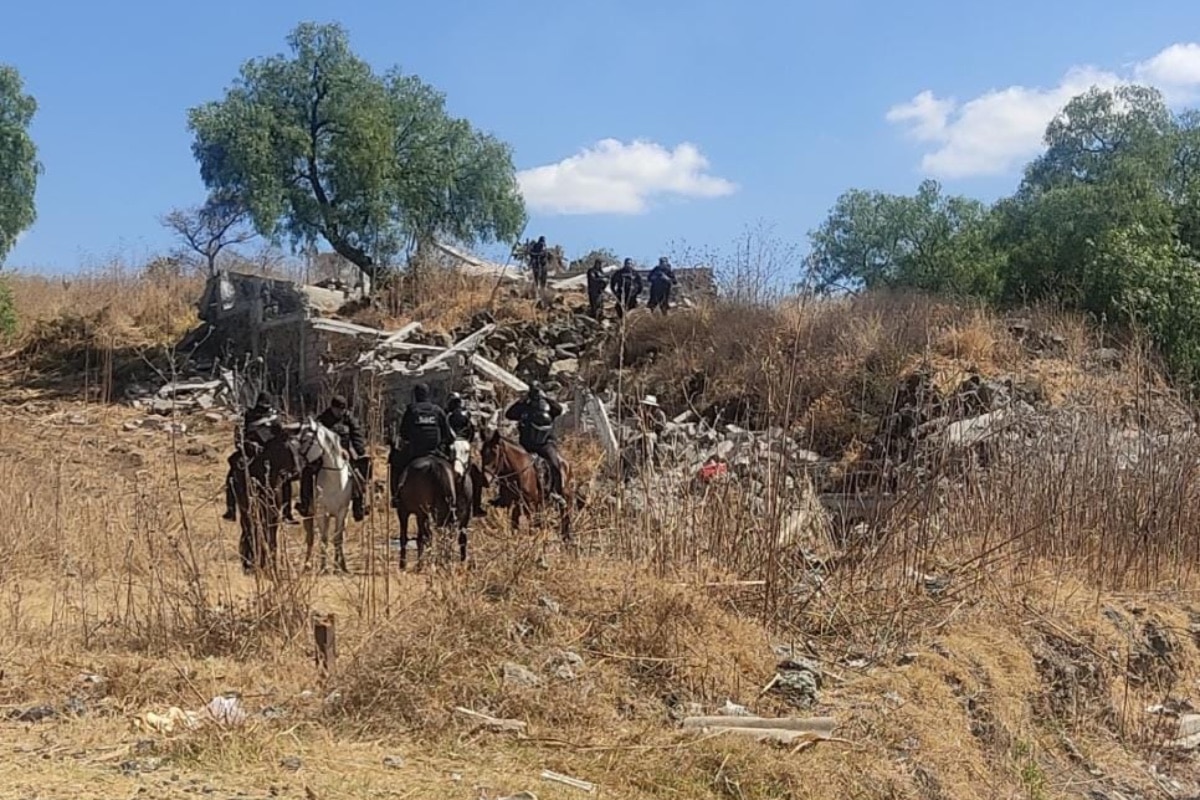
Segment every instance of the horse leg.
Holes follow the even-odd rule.
[[[468,523],[471,513],[468,508],[458,525],[458,541],[460,557],[460,563],[465,563],[467,560],[468,536]]]
[[[399,521],[399,567],[402,572],[406,569],[407,563],[408,529],[408,512],[405,510],[397,509],[397,514]]]
[[[570,544],[572,540],[571,526],[574,497],[569,487],[570,472],[563,468],[561,476],[563,502],[560,512],[560,537],[564,543]]]
[[[310,515],[306,515],[302,517],[302,522],[305,534],[306,549],[306,553],[304,561],[304,569],[306,572],[312,570],[312,560],[315,536],[314,523],[314,518]]]
[[[422,570],[424,554],[427,544],[431,537],[429,531],[430,527],[429,514],[427,510],[422,509],[417,512],[417,523],[418,527],[417,538],[417,569]]]
[[[344,510],[338,516],[335,521],[336,523],[334,531],[335,567],[336,571],[344,574],[349,572],[344,552],[344,539],[346,523],[346,514]]]
[[[248,572],[254,569],[254,549],[252,520],[248,510],[242,510],[240,517],[239,555],[244,571]]]

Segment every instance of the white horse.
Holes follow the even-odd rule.
[[[334,525],[335,568],[342,572],[348,572],[343,548],[347,515],[351,505],[354,488],[354,478],[350,460],[342,447],[338,435],[310,417],[302,425],[300,431],[301,454],[306,463],[321,462],[315,481],[311,514],[303,519],[306,538],[305,570],[311,569],[314,543],[314,526],[319,522],[321,533],[320,570],[326,571],[326,551],[328,544],[330,523]]]

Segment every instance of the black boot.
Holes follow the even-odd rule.
[[[365,518],[363,498],[360,494],[356,493],[352,496],[352,513],[353,519],[357,522],[361,522]]]

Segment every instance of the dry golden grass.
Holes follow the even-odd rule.
[[[770,311],[715,307],[665,318],[633,317],[624,355],[641,366],[626,376],[669,398],[696,369],[708,370],[707,402],[728,402],[752,384],[767,423],[792,418],[845,448],[906,369],[931,369],[950,385],[961,374],[1036,376],[1057,404],[1087,404],[1089,417],[1066,460],[1001,460],[947,488],[902,486],[899,509],[881,538],[844,549],[811,533],[799,545],[837,555],[816,594],[804,589],[811,566],[778,540],[779,512],[761,512],[736,486],[681,500],[645,496],[646,512],[629,511],[635,483],[623,488],[620,505],[600,491],[578,519],[580,554],[572,557],[547,536],[510,532],[499,516],[473,527],[474,566],[399,575],[386,542],[394,523],[381,509],[349,532],[350,577],[301,575],[298,530],[285,530],[286,569],[278,581],[256,581],[239,571],[235,527],[218,521],[228,426],[191,419],[186,437],[121,429],[133,410],[81,400],[44,400],[9,376],[0,412],[0,706],[12,710],[79,697],[87,714],[35,723],[0,721],[0,797],[127,797],[144,787],[155,796],[259,796],[489,798],[532,789],[542,800],[580,795],[537,778],[547,768],[597,782],[607,798],[825,798],[1078,797],[1080,785],[1154,796],[1150,764],[1186,782],[1195,765],[1163,749],[1171,721],[1144,711],[1168,697],[1187,697],[1200,679],[1195,531],[1200,518],[1191,444],[1119,471],[1104,448],[1131,397],[1143,421],[1158,422],[1169,404],[1150,366],[1130,349],[1119,367],[1099,369],[1087,362],[1097,338],[1076,321],[1037,321],[1067,338],[1062,357],[1035,357],[1013,346],[998,319],[916,298],[864,299]],[[763,713],[830,713],[839,719],[838,738],[798,752],[719,737],[701,741],[678,730],[672,713],[694,702],[710,710],[728,699]],[[256,716],[247,728],[157,734],[131,727],[139,713],[196,707],[231,689]],[[788,643],[827,669],[819,705],[801,712],[761,692],[776,663],[770,646]],[[313,667],[310,613],[333,612],[338,620],[340,670],[326,678]],[[487,302],[477,285],[416,311],[448,331]],[[453,709],[459,705],[529,723],[525,737],[481,733]],[[138,307],[181,307],[148,291],[143,301],[111,292],[110,313],[136,321]],[[584,483],[602,461],[595,442],[570,441],[569,454]],[[504,682],[504,662],[524,664],[543,678],[532,690]],[[552,674],[561,650],[583,657],[573,681]],[[56,319],[71,305],[43,297],[27,317]],[[130,340],[167,337],[173,327],[131,323]],[[946,591],[930,593],[913,572],[950,578]],[[537,310],[505,299],[496,312],[526,319]],[[119,765],[162,758],[156,770],[137,776]],[[1147,622],[1169,642],[1161,654],[1148,645]]]

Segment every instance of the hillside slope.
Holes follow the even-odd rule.
[[[602,797],[1120,798],[1197,796],[1197,755],[1177,739],[1200,693],[1200,602],[1196,590],[1197,454],[1188,415],[1137,348],[1102,341],[1078,321],[1035,314],[1020,324],[921,299],[872,297],[847,306],[753,310],[716,307],[662,319],[638,316],[583,373],[597,390],[653,391],[670,407],[755,428],[779,426],[817,452],[830,484],[878,456],[872,442],[895,433],[896,391],[914,373],[938,392],[940,418],[976,419],[981,409],[954,405],[969,377],[1007,386],[1030,408],[1020,425],[978,447],[948,449],[942,435],[922,432],[891,474],[889,515],[875,526],[814,525],[792,543],[782,538],[776,508],[787,491],[767,478],[678,491],[678,512],[662,515],[662,484],[639,480],[616,488],[598,472],[592,502],[579,518],[579,551],[564,550],[547,525],[536,533],[511,531],[498,514],[474,528],[472,569],[445,562],[424,573],[397,574],[383,507],[349,531],[350,577],[302,575],[299,529],[285,532],[286,572],[273,583],[240,574],[234,526],[219,521],[221,479],[233,422],[218,413],[165,420],[86,392],[114,365],[102,356],[122,349],[121,329],[153,341],[145,326],[84,331],[82,349],[36,344],[38,325],[5,366],[0,412],[0,615],[7,635],[0,665],[0,745],[12,754],[0,767],[0,797],[125,796],[499,798],[530,790],[540,799],[585,796],[539,776],[547,769],[595,783]],[[834,740],[780,746],[684,731],[682,717],[719,712],[732,702],[761,715],[833,716]],[[225,692],[238,692],[247,721],[162,731],[145,714],[200,709]],[[313,667],[312,613],[337,615],[339,663],[330,677]],[[491,732],[458,708],[526,724],[520,732]],[[584,436],[566,444],[577,463],[595,463],[595,445]],[[68,376],[52,374],[64,352],[83,366]],[[502,312],[523,325],[539,311],[513,306]],[[140,317],[111,305],[106,320]],[[778,671],[790,679],[764,692]],[[458,325],[480,309],[470,300]]]

